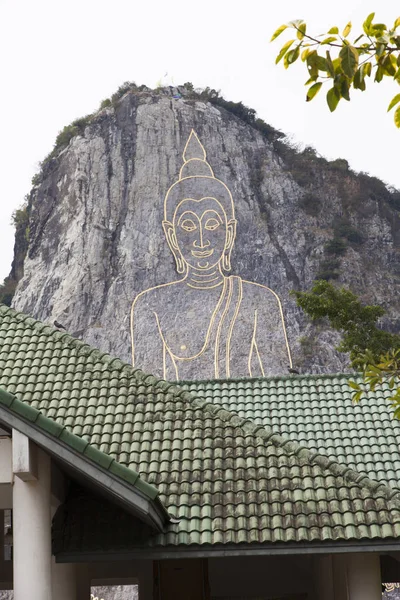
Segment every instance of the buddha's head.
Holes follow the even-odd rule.
[[[190,267],[197,270],[206,270],[220,265],[223,270],[231,271],[230,258],[236,234],[236,224],[233,201],[230,191],[224,183],[214,177],[214,173],[206,160],[206,153],[193,129],[185,146],[183,154],[184,163],[180,171],[178,181],[171,186],[167,193],[164,204],[164,217],[163,226],[167,241],[176,261],[177,271],[182,274],[187,272]]]

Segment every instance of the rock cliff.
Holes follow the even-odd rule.
[[[198,95],[188,88],[152,90],[134,88],[81,124],[72,137],[46,160],[29,198],[29,246],[13,302],[14,307],[52,324],[57,319],[71,334],[127,361],[131,361],[129,315],[133,298],[145,289],[177,279],[176,265],[165,240],[162,226],[164,197],[182,167],[182,151],[193,128],[207,151],[207,159],[217,177],[228,185],[235,202],[237,235],[231,258],[232,273],[275,290],[282,300],[294,362],[304,372],[336,372],[344,369],[347,360],[334,350],[336,339],[323,323],[311,326],[289,295],[291,289],[308,289],[316,277],[330,278],[350,286],[364,301],[381,304],[387,309],[386,326],[399,332],[400,230],[400,193],[388,190],[379,180],[364,174],[355,175],[343,159],[330,162],[318,157],[311,148],[299,153],[289,147],[272,128],[260,125],[251,113],[247,121],[206,95]]]

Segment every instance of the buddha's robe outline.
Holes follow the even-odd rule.
[[[184,280],[155,287],[139,294],[132,305],[131,318],[132,352],[133,364],[169,380],[179,380],[242,377],[255,375],[264,376],[266,371],[278,375],[286,371],[291,360],[281,304],[278,296],[271,290],[263,285],[246,281],[237,276],[225,277],[219,299],[211,316],[204,342],[200,351],[193,356],[183,357],[172,351],[167,339],[168,335],[152,302],[151,295],[163,294],[167,287],[182,283]],[[145,313],[154,317],[152,329],[157,328],[160,345],[156,348],[157,342],[153,337],[153,344],[145,353],[138,352],[136,347],[149,337]],[[264,313],[263,331],[258,332],[258,321],[260,312]],[[271,314],[269,329],[265,331],[265,315]],[[251,306],[251,297],[256,293],[255,308]],[[157,354],[160,358],[159,365],[151,361]],[[261,292],[263,302],[261,304],[256,292]],[[277,326],[276,319],[278,313],[281,321]],[[271,370],[271,363],[276,367]],[[136,353],[140,357],[136,361]]]

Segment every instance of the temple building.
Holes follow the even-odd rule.
[[[381,597],[382,582],[400,582],[400,450],[397,442],[400,423],[393,420],[385,399],[390,391],[380,389],[355,407],[346,376],[297,376],[170,383],[132,367],[34,319],[4,306],[0,308],[0,340],[1,510],[13,510],[12,560],[0,560],[0,587],[14,590],[16,600],[88,600],[91,583],[139,583],[139,599],[295,599],[376,600]]]

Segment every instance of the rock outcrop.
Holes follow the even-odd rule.
[[[345,369],[346,357],[335,352],[336,337],[322,324],[310,325],[289,294],[292,289],[308,289],[316,277],[332,278],[351,287],[364,301],[381,304],[387,309],[386,326],[399,332],[400,228],[400,193],[389,191],[378,179],[352,173],[343,159],[327,163],[309,148],[298,154],[272,133],[265,133],[223,108],[201,99],[187,90],[129,91],[115,104],[99,111],[79,134],[46,163],[30,196],[29,207],[29,247],[13,302],[14,307],[51,324],[57,319],[71,334],[127,361],[131,361],[129,315],[133,298],[145,289],[177,279],[176,265],[165,240],[162,226],[164,197],[182,167],[182,152],[192,128],[197,132],[216,176],[228,185],[234,198],[238,224],[236,242],[232,255],[232,273],[274,289],[282,300],[294,362],[304,372],[336,372]]]

